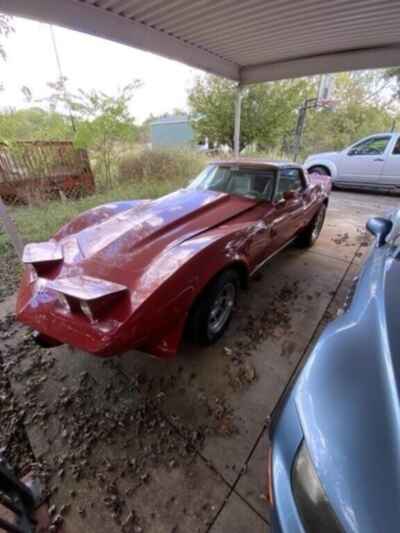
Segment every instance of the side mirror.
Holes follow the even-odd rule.
[[[386,237],[388,236],[392,229],[393,225],[392,221],[381,217],[373,217],[368,220],[366,227],[369,232],[376,237],[376,244],[378,248],[384,245],[386,241]]]
[[[297,191],[287,191],[283,193],[283,198],[285,201],[292,200],[297,198],[299,194]]]

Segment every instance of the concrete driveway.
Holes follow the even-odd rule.
[[[317,244],[309,251],[291,247],[274,258],[241,296],[236,314],[227,334],[216,346],[205,349],[184,345],[176,360],[164,362],[133,351],[110,361],[103,361],[65,347],[44,351],[35,348],[23,327],[10,323],[1,349],[18,408],[23,411],[23,418],[34,456],[41,465],[39,469],[51,495],[52,517],[68,532],[124,531],[162,533],[189,533],[200,532],[225,533],[264,532],[269,530],[269,511],[265,500],[267,437],[268,417],[296,366],[304,360],[325,323],[335,317],[368,249],[364,229],[368,216],[384,213],[398,205],[398,198],[334,191],[323,231]]]

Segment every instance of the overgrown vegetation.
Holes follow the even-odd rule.
[[[66,79],[62,78],[54,84],[49,84],[53,91],[49,99],[53,110],[60,109],[68,114],[68,119],[71,123],[75,145],[79,148],[86,148],[90,150],[95,166],[96,173],[103,178],[107,186],[111,186],[117,170],[118,160],[122,146],[127,143],[132,143],[136,140],[138,133],[138,128],[133,117],[130,112],[129,105],[133,98],[136,90],[141,86],[140,80],[136,80],[120,89],[116,95],[110,95],[98,90],[84,91],[80,89],[75,93],[67,92],[66,87]]]
[[[127,199],[144,198],[155,198],[187,185],[189,178],[197,175],[207,162],[206,156],[186,150],[167,151],[163,150],[146,150],[135,155],[129,155],[123,158],[119,167],[119,177],[113,187],[100,189],[96,194],[72,201],[57,201],[21,207],[15,207],[9,210],[23,239],[28,242],[47,240],[58,229],[78,213],[107,202]],[[10,254],[10,245],[7,235],[0,232],[0,254]]]
[[[136,154],[128,154],[121,158],[119,166],[119,179],[121,183],[142,182],[145,187],[148,180],[155,180],[160,182],[180,180],[186,180],[197,175],[205,165],[206,157],[199,153],[188,150],[146,149]]]

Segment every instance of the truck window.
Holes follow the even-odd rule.
[[[382,155],[386,149],[387,145],[391,138],[390,136],[378,137],[373,137],[363,141],[354,146],[348,153],[349,156],[356,156],[371,155]]]

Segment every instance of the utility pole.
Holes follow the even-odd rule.
[[[240,133],[241,111],[242,87],[239,82],[236,89],[235,109],[234,128],[234,154],[235,158],[239,158],[240,154]]]
[[[74,133],[76,133],[76,126],[70,103],[67,96],[66,85],[62,70],[61,63],[56,40],[53,26],[49,25],[52,42],[58,70],[60,82],[62,83],[62,88],[64,95],[64,100],[66,105],[68,106],[69,116],[71,122],[71,126]]]

